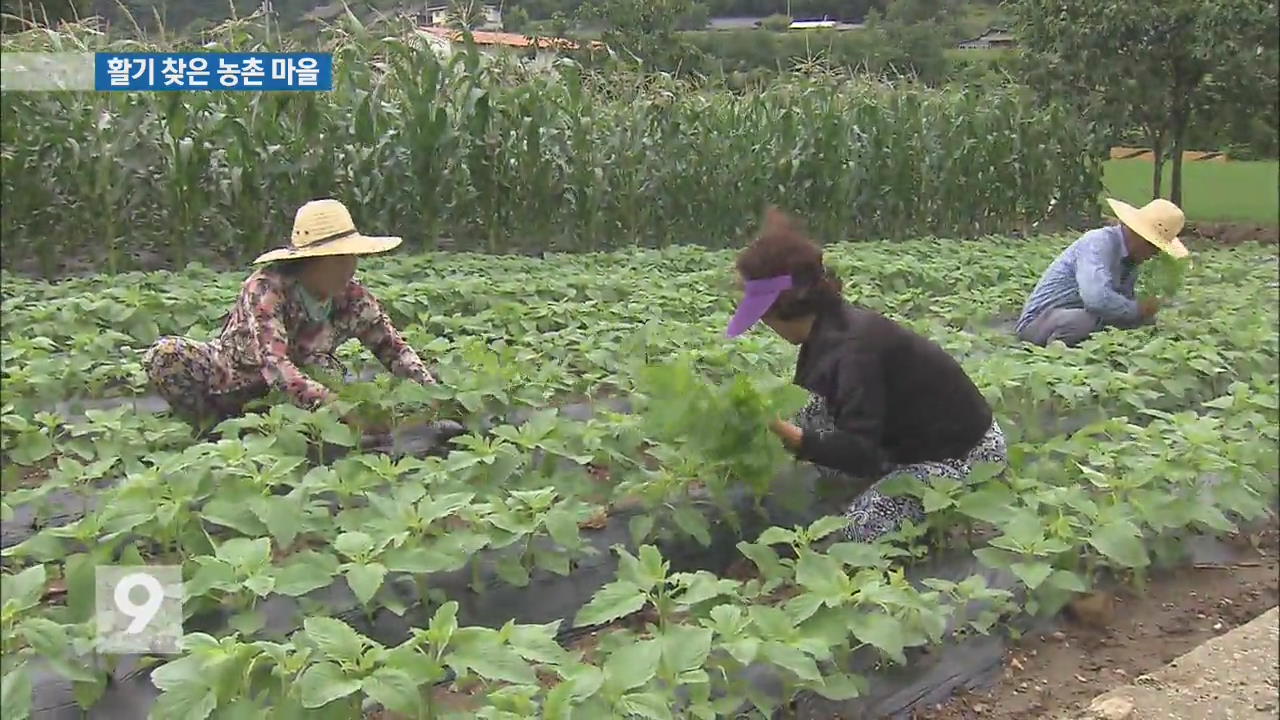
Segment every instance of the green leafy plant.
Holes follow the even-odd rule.
[[[645,368],[639,377],[639,388],[645,398],[644,414],[648,431],[653,437],[707,463],[706,484],[722,491],[728,483],[743,483],[758,495],[764,493],[772,482],[777,471],[787,460],[786,452],[768,432],[768,424],[777,417],[790,416],[799,411],[808,398],[806,392],[786,382],[756,383],[741,375],[719,384],[711,384],[695,370],[691,361],[683,360],[664,365]]]
[[[1099,333],[1078,348],[1013,346],[997,324],[1022,302],[1028,285],[1068,237],[1025,242],[825,244],[827,262],[845,277],[875,278],[848,285],[848,297],[930,336],[960,360],[994,407],[1010,443],[1007,469],[975,468],[965,483],[892,481],[881,488],[921,498],[927,517],[873,543],[842,542],[840,515],[738,538],[743,572],[675,572],[659,550],[744,532],[725,509],[744,495],[810,503],[809,491],[779,473],[794,463],[764,426],[805,399],[788,381],[795,349],[762,332],[724,343],[722,327],[732,309],[732,252],[686,247],[532,257],[427,254],[361,264],[362,278],[442,382],[433,390],[387,378],[338,385],[370,420],[396,422],[408,442],[387,455],[361,450],[331,410],[310,413],[269,394],[258,409],[201,434],[154,409],[138,359],[154,333],[209,337],[244,277],[202,268],[46,283],[4,272],[0,287],[4,394],[1,518],[32,535],[4,549],[4,599],[49,594],[5,608],[4,715],[21,716],[34,663],[49,661],[91,710],[104,672],[88,660],[94,569],[106,563],[183,564],[190,617],[225,614],[234,620],[155,670],[163,718],[191,708],[210,717],[346,717],[380,708],[409,717],[449,716],[438,696],[450,694],[475,718],[767,715],[803,691],[844,699],[868,688],[844,663],[854,650],[912,664],[917,651],[957,633],[1000,631],[1010,614],[1052,611],[1072,597],[1182,562],[1189,533],[1227,534],[1268,516],[1275,497],[1278,434],[1276,309],[1256,301],[1274,288],[1274,248],[1209,249],[1157,327]],[[462,627],[440,574],[472,570],[472,592],[575,572],[598,535],[629,532],[632,550],[619,549],[619,571],[575,617],[599,640],[577,647],[553,626]],[[943,538],[959,549],[959,534],[1012,585],[988,586],[982,577],[908,580]],[[419,456],[412,425],[435,404],[470,427],[445,457]],[[393,648],[363,637],[336,618],[385,612],[428,627]],[[630,202],[596,212],[600,198],[557,196],[584,225],[608,222],[611,213],[659,213]],[[264,627],[261,607],[281,595],[300,609],[295,633]],[[743,679],[752,664],[777,676],[781,695],[761,694]],[[374,365],[354,341],[334,353],[356,372]],[[250,193],[234,196],[265,231],[269,214]],[[423,176],[441,177],[435,153],[413,146]],[[371,107],[402,90],[369,86]],[[59,503],[68,496],[87,501],[82,513]],[[998,137],[980,151],[1003,160]],[[242,165],[261,182],[273,171]],[[252,143],[226,151],[254,158]]]
[[[367,26],[340,21],[306,43],[334,49],[334,91],[301,102],[251,94],[206,94],[197,103],[137,92],[106,96],[14,95],[3,98],[3,189],[11,207],[0,230],[6,258],[34,258],[50,276],[85,234],[98,239],[111,271],[130,268],[135,250],[151,250],[181,269],[193,260],[228,257],[246,260],[289,231],[289,213],[274,213],[331,190],[369,218],[401,218],[430,237],[453,237],[461,248],[490,251],[595,250],[692,244],[722,247],[758,209],[756,200],[784,187],[813,187],[794,200],[827,231],[857,226],[865,237],[970,236],[1007,231],[1040,220],[1052,203],[1073,210],[1092,209],[1099,191],[1100,166],[1089,159],[1090,127],[1057,103],[1035,103],[1013,87],[940,88],[818,73],[776,73],[777,62],[768,61],[771,78],[746,94],[716,82],[688,83],[674,77],[587,72],[575,63],[537,69],[465,48],[446,59],[422,51],[419,30],[403,20]],[[5,36],[5,50],[38,52],[217,46],[274,51],[303,47],[292,37],[265,43],[239,19],[198,38],[114,39],[82,26]],[[691,3],[604,2],[610,47],[671,69],[687,69],[694,57],[669,52]],[[142,343],[153,340],[170,305],[147,288],[123,287],[92,308]],[[917,56],[938,52],[933,42],[887,57],[849,57],[844,64],[895,77],[895,63],[936,76]],[[182,332],[215,322],[184,311]],[[921,186],[913,169],[928,165],[931,181]],[[673,151],[662,159],[649,151],[656,140]],[[809,57],[808,48],[780,37],[775,39]],[[260,187],[282,188],[268,201]],[[309,140],[322,135],[331,141],[322,147]]]
[[[1175,297],[1184,284],[1187,273],[1191,268],[1193,262],[1188,259],[1179,260],[1165,253],[1161,253],[1149,262],[1149,267],[1144,267],[1141,279],[1144,291],[1153,296],[1166,299],[1171,299]]]

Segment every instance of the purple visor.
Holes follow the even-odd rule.
[[[743,334],[758,322],[770,309],[780,294],[793,286],[791,275],[782,275],[769,278],[746,281],[744,294],[727,328],[726,336],[732,338]]]

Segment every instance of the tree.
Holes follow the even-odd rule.
[[[868,32],[884,50],[889,64],[899,72],[910,71],[925,84],[936,85],[945,80],[947,60],[943,50],[948,36],[936,22],[928,21],[907,24],[886,20]]]
[[[693,3],[689,10],[677,19],[677,28],[682,31],[701,30],[705,29],[710,23],[710,16],[708,8],[704,3]]]
[[[942,23],[950,21],[957,10],[956,4],[950,0],[895,0],[887,5],[885,11],[885,20],[903,25],[909,25],[931,21]]]
[[[474,30],[484,23],[485,17],[483,3],[479,0],[454,0],[450,4],[448,25],[458,30]]]
[[[1264,105],[1275,101],[1277,85],[1277,47],[1280,25],[1274,0],[1162,0],[1158,2],[1132,2],[1128,0],[1017,0],[1011,3],[1026,79],[1043,93],[1069,97],[1096,122],[1107,138],[1135,123],[1142,127],[1155,157],[1153,172],[1153,197],[1160,196],[1165,155],[1172,154],[1171,202],[1182,203],[1182,155],[1190,127],[1227,108],[1243,106],[1265,112]]]
[[[571,34],[573,27],[573,19],[562,12],[556,11],[551,17],[549,22],[550,34],[552,37],[563,38],[568,38]]]
[[[591,0],[582,6],[579,15],[580,23],[595,23],[603,26],[603,40],[611,49],[628,52],[650,68],[670,68],[678,65],[690,50],[678,35],[680,21],[694,9],[694,0]]]
[[[785,14],[775,14],[765,18],[760,25],[765,29],[772,32],[787,32],[794,20]]]
[[[531,23],[530,16],[524,8],[517,6],[503,13],[503,27],[506,32],[523,33],[528,29]]]

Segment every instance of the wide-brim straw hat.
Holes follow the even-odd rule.
[[[1185,217],[1183,211],[1170,201],[1158,197],[1140,209],[1116,199],[1107,199],[1108,203],[1118,220],[1152,245],[1174,258],[1181,259],[1188,257],[1190,253],[1177,236],[1185,226]]]
[[[356,228],[349,212],[341,202],[333,199],[321,199],[305,203],[296,213],[290,240],[290,245],[267,252],[256,259],[253,264],[315,257],[376,254],[388,251],[400,245],[403,238],[390,236],[369,236],[361,234]]]

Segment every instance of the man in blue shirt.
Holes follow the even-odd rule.
[[[1169,200],[1157,199],[1140,209],[1110,198],[1109,204],[1119,220],[1119,224],[1088,232],[1063,251],[1046,270],[1025,304],[1014,330],[1021,340],[1043,346],[1056,340],[1072,347],[1102,327],[1132,328],[1150,321],[1159,309],[1159,298],[1135,299],[1135,288],[1140,264],[1162,251],[1178,259],[1186,258],[1189,252],[1177,237],[1185,222],[1183,212]]]

